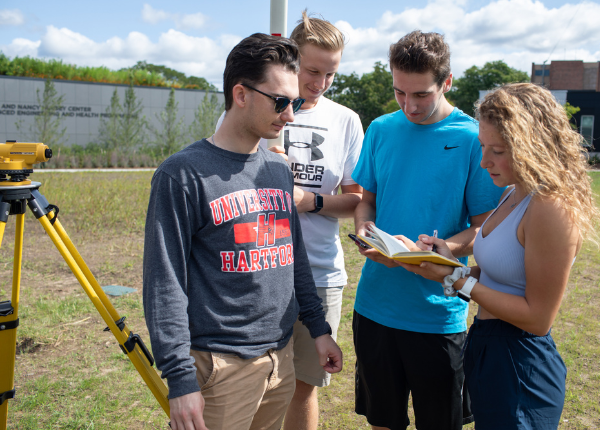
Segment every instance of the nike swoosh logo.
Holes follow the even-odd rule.
[[[447,145],[443,148],[446,150],[457,148],[460,146],[448,147]]]

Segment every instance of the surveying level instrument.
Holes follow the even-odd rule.
[[[138,334],[133,334],[115,309],[70,239],[57,217],[59,212],[58,207],[51,205],[39,191],[41,183],[31,181],[28,177],[33,171],[33,164],[48,161],[52,156],[52,151],[42,143],[19,143],[7,140],[6,144],[0,144],[0,247],[9,215],[16,215],[16,223],[11,300],[0,302],[0,430],[7,429],[8,400],[15,397],[14,378],[19,302],[24,224],[27,205],[39,221],[107,325],[104,331],[111,331],[117,340],[122,350],[129,358],[168,416],[170,416],[167,388],[153,366],[154,360]]]

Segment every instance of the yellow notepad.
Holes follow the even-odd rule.
[[[399,240],[373,225],[368,228],[370,236],[368,237],[358,235],[360,238],[382,254],[392,259],[405,263],[415,265],[419,265],[424,261],[432,262],[436,264],[458,267],[465,265],[457,261],[452,260],[432,251],[416,251],[412,252]]]

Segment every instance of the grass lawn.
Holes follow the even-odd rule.
[[[102,331],[105,324],[36,220],[28,212],[26,224],[15,381],[17,393],[15,399],[9,401],[8,427],[12,429],[112,429],[168,428],[166,416],[129,361],[122,353],[112,334]],[[111,300],[132,331],[139,334],[149,346],[149,338],[144,320],[141,292],[142,285],[143,228],[152,172],[99,173],[35,173],[32,178],[43,183],[41,191],[51,203],[59,206],[61,222],[101,285],[122,285],[137,288],[135,293]],[[561,309],[553,327],[553,336],[568,368],[567,393],[560,429],[581,429],[600,428],[600,316],[597,310],[600,306],[600,251],[587,243],[575,262]],[[351,221],[342,222],[340,233],[345,251],[349,282],[344,294],[342,317],[338,341],[345,354],[345,369],[333,377],[330,386],[319,391],[321,411],[321,427],[325,429],[369,429],[366,420],[353,412],[354,392],[354,360],[351,326],[353,304],[363,259],[345,235],[353,229]],[[10,218],[0,252],[0,301],[10,299],[14,228],[14,217]],[[600,171],[591,175],[596,194],[600,194]],[[470,321],[477,305],[470,309]]]

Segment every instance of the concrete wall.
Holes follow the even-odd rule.
[[[62,127],[66,127],[65,145],[79,144],[83,146],[96,140],[101,117],[110,105],[110,100],[116,87],[122,105],[128,85],[109,84],[59,80],[55,80],[54,85],[59,96],[64,95],[63,108],[60,114],[62,121]],[[39,110],[36,93],[39,89],[41,98],[44,88],[44,79],[0,76],[0,143],[7,140],[28,141],[27,136],[19,136],[15,123],[20,120],[27,131]],[[142,102],[143,114],[149,122],[158,127],[159,123],[156,119],[156,114],[164,110],[170,92],[170,88],[144,87],[135,87],[137,100]],[[175,99],[178,104],[179,118],[183,117],[186,128],[192,123],[195,111],[206,95],[206,91],[175,89]],[[220,103],[224,103],[224,94],[216,93]]]

